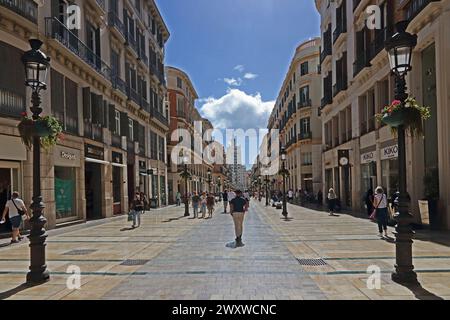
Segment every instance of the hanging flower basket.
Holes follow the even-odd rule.
[[[22,113],[22,120],[18,125],[18,129],[23,142],[28,149],[31,149],[33,142],[33,137],[39,137],[41,145],[44,149],[48,149],[56,144],[59,140],[63,138],[62,133],[62,128],[58,120],[51,116],[42,117],[36,120],[28,117],[26,113]]]
[[[423,121],[429,119],[431,115],[429,107],[420,106],[414,98],[407,98],[403,105],[400,100],[395,100],[389,105],[384,108],[381,113],[376,115],[378,121],[386,124],[390,126],[394,135],[396,135],[398,127],[403,126],[411,136],[422,137],[424,133],[423,125]]]

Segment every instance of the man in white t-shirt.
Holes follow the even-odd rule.
[[[7,201],[0,223],[5,223],[6,214],[8,214],[9,220],[11,224],[12,228],[12,238],[11,243],[17,243],[24,238],[20,235],[20,226],[22,221],[22,217],[18,210],[23,212],[24,214],[28,216],[28,212],[22,199],[19,198],[19,193],[16,191],[12,193],[12,199]]]

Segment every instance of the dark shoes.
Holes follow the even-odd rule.
[[[11,240],[11,244],[19,243],[19,240]]]
[[[243,238],[239,237],[238,238],[237,237],[235,241],[236,243],[236,247],[243,247],[244,245],[243,241],[242,243],[242,239]]]

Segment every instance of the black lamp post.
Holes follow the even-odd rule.
[[[211,169],[209,168],[208,168],[207,173],[207,179],[209,192],[211,192],[212,175]]]
[[[47,270],[45,252],[47,234],[44,226],[47,221],[43,215],[44,205],[41,194],[41,179],[40,170],[41,162],[40,137],[36,135],[33,138],[33,201],[31,205],[32,213],[32,217],[30,221],[31,228],[29,237],[30,243],[30,264],[29,271],[26,277],[27,283],[41,283],[49,280],[49,274]],[[38,120],[42,112],[40,90],[46,90],[46,81],[47,73],[50,63],[50,58],[45,55],[40,49],[43,43],[37,39],[28,40],[32,49],[23,54],[22,59],[25,69],[25,85],[32,89],[32,107],[30,108],[33,120]]]
[[[412,240],[414,233],[411,227],[411,223],[413,218],[409,211],[409,203],[407,189],[405,127],[402,125],[397,128],[398,134],[398,150],[399,172],[399,213],[396,218],[397,222],[395,235],[396,253],[396,259],[395,270],[392,276],[393,280],[400,283],[417,283],[417,278],[412,261]],[[404,107],[404,102],[408,97],[405,78],[407,73],[411,70],[412,51],[417,44],[417,36],[406,32],[408,21],[403,21],[396,24],[397,33],[385,42],[385,48],[389,55],[390,65],[392,71],[395,76],[396,87],[395,92],[395,98],[403,103],[400,107]]]
[[[269,194],[268,190],[270,181],[266,170],[265,175],[264,181],[265,185],[265,199],[266,197],[265,202],[266,202],[265,205],[268,206],[269,204]]]
[[[219,200],[222,201],[222,197],[221,184],[221,177],[218,177],[217,179],[217,183],[219,195]]]
[[[183,151],[180,151],[179,156],[180,156],[184,167],[183,166],[182,178],[184,179],[185,185],[185,211],[184,216],[186,217],[190,216],[189,212],[188,185],[188,180],[190,175],[187,168],[188,160],[187,156],[184,156],[184,155]]]
[[[282,147],[281,150],[280,154],[281,154],[282,167],[283,185],[283,209],[282,214],[285,218],[286,221],[288,218],[287,206],[286,193],[286,179],[287,173],[285,164],[286,160],[286,151],[285,147]]]

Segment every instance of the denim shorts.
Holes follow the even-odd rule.
[[[22,217],[19,215],[15,216],[9,218],[10,222],[13,229],[19,229],[22,221]]]

